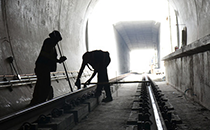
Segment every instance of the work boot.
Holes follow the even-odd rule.
[[[109,102],[113,100],[111,97],[110,98],[106,98],[101,101],[103,102]]]

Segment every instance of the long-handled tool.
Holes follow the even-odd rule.
[[[118,84],[131,83],[150,83],[150,81],[127,81],[119,82],[121,81],[117,82],[118,81],[114,82],[99,82],[101,83],[93,82],[88,84],[84,83],[82,83],[80,84],[84,85],[85,88],[87,84],[88,85],[94,84],[99,85],[100,84],[101,85],[105,84],[103,85],[108,84]]]
[[[72,93],[73,91],[70,81],[66,67],[64,62],[63,61],[63,65],[67,78],[67,80],[69,84],[71,91]],[[60,54],[61,57],[62,55],[60,48],[58,43],[57,45],[58,49]]]

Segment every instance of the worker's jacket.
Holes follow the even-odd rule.
[[[83,56],[83,60],[84,64],[88,65],[89,63],[91,66],[94,70],[94,71],[98,71],[98,70],[107,68],[107,67],[111,61],[109,54],[109,52],[105,52],[100,50],[94,50],[96,51],[87,52],[89,56],[86,60],[86,57]]]
[[[44,42],[40,53],[37,59],[35,64],[41,64],[50,68],[50,72],[55,72],[57,67],[57,53],[55,47],[56,46],[52,46],[52,42],[56,42],[52,40],[53,39],[47,38]]]

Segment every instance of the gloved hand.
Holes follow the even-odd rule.
[[[61,58],[57,61],[60,63],[64,62],[67,58],[64,56],[60,57]]]

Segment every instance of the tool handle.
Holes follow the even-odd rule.
[[[93,82],[88,84],[118,84],[131,83],[148,83],[151,81],[124,81],[120,82],[121,81],[117,82],[99,82],[101,83]],[[87,85],[86,83],[82,83],[80,84]]]
[[[64,62],[63,61],[63,65],[67,78],[67,80],[69,84],[71,91],[72,93],[73,91],[70,81],[66,67]],[[58,49],[60,54],[61,57],[62,55],[61,50],[59,44],[57,44]]]

